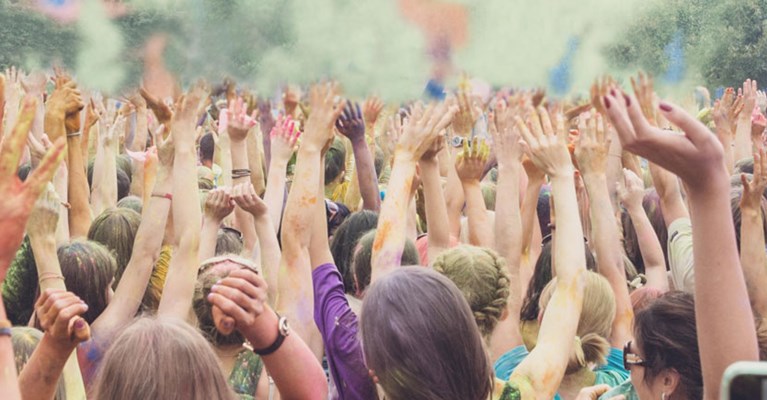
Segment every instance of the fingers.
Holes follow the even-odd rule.
[[[48,182],[51,181],[66,154],[66,137],[59,137],[50,149],[46,154],[37,169],[32,172],[24,182],[23,186],[29,198],[36,199],[45,187]]]
[[[20,114],[10,136],[3,141],[3,147],[0,151],[0,174],[7,175],[15,174],[16,169],[23,154],[23,148],[30,130],[36,111],[36,98],[27,96],[24,100]]]
[[[673,124],[682,130],[693,143],[698,144],[711,138],[711,131],[701,122],[680,108],[673,105],[667,102],[661,102],[659,108],[666,119]]]

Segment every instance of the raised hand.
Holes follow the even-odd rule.
[[[235,203],[230,194],[230,189],[225,187],[221,188],[217,188],[209,192],[207,196],[204,208],[204,213],[205,217],[220,222],[228,216],[234,211]]]
[[[631,76],[631,85],[638,100],[643,113],[651,125],[657,126],[657,115],[656,108],[654,105],[655,98],[654,85],[652,77],[641,72],[639,72],[637,79]]]
[[[62,207],[60,198],[50,183],[35,204],[27,223],[27,232],[30,236],[48,236],[53,237],[59,220],[59,215]]]
[[[553,126],[548,111],[542,107],[538,107],[537,112],[531,108],[528,109],[528,117],[531,130],[519,116],[515,117],[516,125],[527,147],[526,153],[535,166],[550,177],[553,178],[572,174],[574,170],[567,145],[567,131],[564,127],[565,122],[563,115],[556,114],[555,126]]]
[[[489,147],[485,141],[475,138],[470,147],[468,141],[464,141],[463,149],[456,157],[455,167],[459,177],[462,182],[472,181],[479,182],[485,169],[486,164],[489,156]]]
[[[623,182],[618,182],[618,194],[621,202],[626,210],[638,210],[642,209],[642,203],[645,195],[644,184],[641,178],[632,171],[628,169],[624,168],[623,173],[624,178]]]
[[[80,92],[73,81],[68,81],[58,76],[56,89],[53,92],[47,99],[45,108],[46,112],[45,118],[51,122],[58,121],[64,121],[66,126],[66,133],[71,133],[79,130],[79,112],[84,106],[82,101]],[[57,130],[47,129],[47,132],[53,142],[60,136],[56,136]]]
[[[733,88],[727,88],[724,93],[721,99],[717,100],[714,104],[713,111],[713,116],[716,126],[721,129],[723,128],[732,135],[735,131],[738,116],[741,112],[743,108],[743,102],[742,97],[736,96],[735,92]]]
[[[49,140],[47,135],[43,134],[40,140],[36,139],[33,134],[27,137],[27,145],[30,151],[31,161],[32,168],[36,168],[44,157],[47,152],[53,145]]]
[[[756,80],[747,79],[743,84],[742,88],[743,102],[745,113],[741,114],[741,117],[749,117],[750,119],[751,114],[756,106],[758,89]]]
[[[268,212],[268,208],[265,202],[257,194],[253,185],[249,183],[242,183],[244,184],[237,185],[232,189],[231,198],[239,207],[253,215],[254,217],[258,218],[264,215]]]
[[[482,114],[481,108],[471,100],[465,91],[461,91],[457,96],[458,110],[453,119],[452,124],[453,128],[458,135],[466,137],[470,135],[475,124]]]
[[[88,307],[76,294],[59,289],[46,289],[35,304],[36,315],[45,334],[64,350],[72,351],[77,345],[90,339],[90,328],[87,322],[80,316],[88,311]]]
[[[386,129],[384,132],[385,145],[383,150],[389,154],[393,154],[400,137],[402,133],[402,120],[399,114],[394,115],[389,117]]]
[[[66,139],[61,138],[54,142],[52,148],[48,151],[38,167],[22,183],[16,173],[36,110],[36,100],[32,98],[25,98],[23,103],[19,117],[9,137],[4,140],[0,149],[0,193],[4,193],[0,198],[0,226],[3,226],[3,239],[0,243],[0,282],[4,279],[7,268],[22,240],[27,220],[37,199],[55,173],[58,166],[65,156]]]
[[[523,154],[523,149],[519,142],[520,138],[519,132],[515,126],[514,121],[514,113],[511,108],[507,106],[505,101],[500,100],[495,107],[495,111],[489,114],[488,119],[489,132],[493,140],[493,146],[499,165],[499,167],[509,163],[519,163]]]
[[[362,110],[362,114],[366,123],[370,126],[375,125],[384,107],[384,103],[376,96],[371,96],[366,99],[363,105]]]
[[[43,72],[37,71],[29,74],[21,79],[21,85],[28,95],[36,96],[40,96],[44,93],[47,80],[46,76]]]
[[[125,132],[125,125],[127,121],[126,117],[122,115],[118,115],[114,122],[110,125],[106,131],[100,134],[99,139],[101,145],[107,148],[110,148],[118,142],[119,136]]]
[[[181,149],[186,150],[194,149],[196,132],[197,116],[196,112],[200,103],[204,96],[204,91],[199,87],[195,86],[184,96],[179,99],[176,105],[171,124],[165,127],[170,126],[176,151]]]
[[[170,172],[172,169],[174,159],[175,151],[173,140],[173,136],[169,135],[165,138],[163,138],[163,133],[165,129],[162,124],[158,129],[155,135],[155,142],[157,150],[157,155],[160,165]]]
[[[286,115],[290,116],[294,116],[296,110],[300,101],[301,95],[300,90],[292,85],[287,85],[283,93],[282,97]]]
[[[705,125],[679,107],[665,102],[660,103],[659,108],[663,117],[683,130],[685,134],[681,135],[652,126],[643,115],[636,99],[617,88],[612,88],[603,99],[608,115],[617,132],[623,148],[645,158],[682,178],[691,190],[707,186],[712,175],[726,174],[723,148],[721,144]]]
[[[170,126],[174,114],[170,107],[161,99],[154,96],[143,87],[138,91],[145,101],[146,105],[154,114],[160,124],[164,124],[166,126]]]
[[[341,134],[353,142],[363,140],[365,136],[365,128],[366,122],[363,118],[363,115],[359,103],[353,103],[348,100],[343,112],[338,119],[336,123],[336,127]]]
[[[594,113],[595,115],[590,116],[582,125],[575,151],[575,155],[579,169],[583,175],[598,174],[606,175],[608,152],[610,145],[610,141],[606,131],[602,116],[598,113]]]
[[[233,142],[241,142],[245,140],[251,128],[257,125],[256,116],[257,112],[255,111],[250,115],[247,114],[247,109],[246,105],[241,97],[236,98],[238,99],[230,101],[229,107],[226,111],[228,120],[228,126],[227,128],[229,136]]]
[[[298,147],[298,142],[301,132],[296,128],[295,123],[290,116],[279,118],[270,133],[271,155],[272,159],[286,165]]]
[[[345,102],[337,98],[339,88],[337,83],[325,83],[312,86],[309,96],[310,102],[311,112],[307,120],[303,135],[302,148],[319,151],[324,148],[333,138],[333,127],[344,109]]]
[[[243,268],[231,272],[226,278],[222,279],[213,286],[207,299],[213,307],[212,312],[215,325],[220,332],[227,334],[232,332],[232,328],[236,329],[252,342],[260,338],[256,343],[250,343],[256,348],[266,348],[272,343],[266,343],[274,337],[273,333],[267,333],[266,329],[260,329],[259,318],[269,308],[267,302],[267,284],[256,272],[247,268]],[[230,326],[233,320],[234,326]]]
[[[592,107],[596,109],[598,113],[605,114],[605,109],[602,100],[603,96],[606,95],[610,87],[615,84],[614,80],[610,76],[606,76],[602,78],[595,80],[590,89],[590,93],[591,103]]]
[[[434,140],[444,140],[443,133],[444,129],[454,120],[454,116],[458,111],[457,107],[442,103],[438,105],[434,104],[429,105],[424,111],[422,104],[418,103],[414,108],[405,125],[401,136],[396,146],[395,152],[397,158],[403,158],[415,162],[419,160],[423,155],[427,151],[432,147]]]
[[[740,207],[755,210],[759,210],[762,202],[765,189],[767,189],[767,157],[764,149],[760,149],[754,156],[754,173],[750,182],[745,174],[741,174],[741,181],[743,185],[743,193],[741,198]]]
[[[58,70],[55,79],[56,90],[67,88],[75,94],[77,101],[77,105],[78,106],[66,109],[65,121],[66,133],[71,133],[80,132],[81,126],[80,112],[84,108],[84,104],[82,101],[80,92],[77,88],[76,82],[68,75]]]

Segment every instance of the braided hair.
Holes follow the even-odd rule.
[[[506,308],[510,289],[510,282],[506,270],[506,262],[494,250],[466,245],[462,245],[443,252],[434,262],[433,269],[453,281],[463,294],[469,304],[481,333],[486,339],[490,336]]]

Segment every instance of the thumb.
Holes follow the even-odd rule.
[[[219,332],[224,335],[229,335],[233,333],[235,329],[235,320],[232,318],[224,314],[220,308],[216,306],[212,306],[212,315],[214,324]]]
[[[91,335],[90,328],[89,324],[81,317],[76,317],[72,327],[72,338],[78,343],[84,342],[90,339]]]

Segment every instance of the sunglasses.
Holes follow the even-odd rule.
[[[630,371],[631,366],[647,366],[646,361],[642,359],[639,355],[631,352],[631,347],[632,341],[628,341],[624,346],[623,353],[623,359],[624,369]]]

